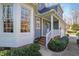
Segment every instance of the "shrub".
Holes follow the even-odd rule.
[[[63,51],[66,47],[68,43],[67,42],[65,38],[64,40],[61,38],[55,38],[51,40],[48,44],[48,48],[53,51],[58,52]],[[63,38],[64,38],[64,37],[63,36]]]
[[[31,49],[40,50],[40,45],[37,43],[35,43],[30,46]]]
[[[0,56],[4,56],[9,55],[6,53],[10,51],[7,50],[3,50],[5,51],[0,51]]]
[[[79,37],[79,31],[77,31],[76,33],[77,34],[75,35]]]
[[[39,45],[32,44],[28,47],[22,48],[18,48],[10,50],[0,51],[0,55],[3,56],[41,56],[40,52],[37,50],[41,49],[39,47]]]
[[[60,38],[68,44],[69,42],[69,38],[66,36],[62,36],[64,37]]]

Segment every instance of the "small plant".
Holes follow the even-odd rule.
[[[77,31],[76,34],[77,38],[78,36],[77,43],[79,47],[79,31]]]
[[[79,31],[77,31],[76,33],[77,34],[75,35],[79,37]]]

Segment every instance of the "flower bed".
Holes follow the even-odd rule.
[[[18,48],[10,50],[8,50],[0,51],[0,56],[41,56],[41,55],[39,51],[40,47],[38,44],[32,44],[28,47],[22,48]]]

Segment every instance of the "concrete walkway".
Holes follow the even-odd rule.
[[[44,56],[79,56],[79,49],[77,44],[76,41],[77,38],[75,36],[71,36],[69,40],[69,43],[67,47],[64,51],[60,52],[54,52],[42,46],[41,45],[40,53]]]

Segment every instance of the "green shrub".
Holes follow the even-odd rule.
[[[53,51],[58,52],[62,51],[66,48],[67,44],[68,44],[66,39],[63,40],[62,38],[55,38],[51,40],[48,44],[48,48]],[[63,36],[63,38],[64,38],[64,37]]]
[[[79,31],[77,31],[76,33],[77,34],[75,35],[79,37]]]
[[[37,43],[35,43],[30,46],[31,49],[40,50],[40,45]]]
[[[10,50],[8,50],[0,51],[0,56],[41,56],[40,51],[39,53],[40,46],[37,44],[31,44],[29,47],[19,48],[14,49]]]
[[[68,44],[69,42],[69,38],[67,36],[63,36],[61,39]]]
[[[3,50],[5,51],[0,51],[0,56],[6,56],[6,54],[9,55],[7,54],[8,50]]]

